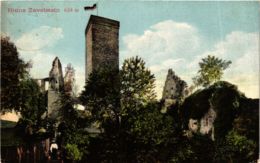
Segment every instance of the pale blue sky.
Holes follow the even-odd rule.
[[[198,68],[196,65],[202,57],[212,53],[224,59],[228,59],[232,61],[232,65],[223,78],[238,85],[241,90],[251,97],[259,97],[259,80],[258,82],[259,70],[259,2],[202,2],[144,1],[98,1],[98,12],[99,16],[106,17],[120,21],[120,64],[127,57],[138,55],[144,58],[147,64],[155,74],[157,79],[157,86],[156,90],[160,96],[168,68],[172,68],[177,74],[191,84],[191,79],[195,74]],[[97,11],[84,11],[83,7],[87,5],[91,5],[97,1],[65,2],[60,1],[52,2],[2,2],[2,23],[1,21],[2,32],[10,36],[13,41],[17,44],[21,55],[26,60],[30,59],[35,62],[32,71],[32,76],[39,78],[47,76],[50,69],[51,62],[57,55],[61,60],[64,68],[67,63],[72,63],[76,69],[77,81],[80,87],[84,86],[85,45],[84,31],[90,14],[96,14]],[[61,13],[8,13],[7,8],[23,8],[27,9],[30,8],[59,8]],[[66,13],[62,10],[68,7],[79,9],[78,13]]]

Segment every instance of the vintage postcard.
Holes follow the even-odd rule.
[[[260,5],[258,1],[118,1],[1,1],[1,163],[77,162],[81,163],[90,162],[148,162],[157,163],[172,162],[176,163],[189,162],[205,162],[209,163],[228,162],[257,162],[259,158],[259,56]]]

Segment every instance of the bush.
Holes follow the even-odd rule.
[[[69,159],[77,161],[81,160],[81,159],[83,155],[79,150],[76,144],[67,144],[65,148],[66,152],[66,158]]]

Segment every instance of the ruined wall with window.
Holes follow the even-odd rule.
[[[168,72],[164,87],[163,92],[162,99],[179,99],[183,97],[187,94],[187,83],[183,80],[182,80],[176,75],[172,69],[169,69]]]

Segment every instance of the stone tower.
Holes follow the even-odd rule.
[[[86,68],[85,73],[86,80],[87,82],[88,77],[91,72],[96,71],[100,69],[105,68],[119,69],[119,28],[120,24],[118,21],[105,18],[97,16],[91,15],[85,31],[86,47],[86,59],[85,64]]]

